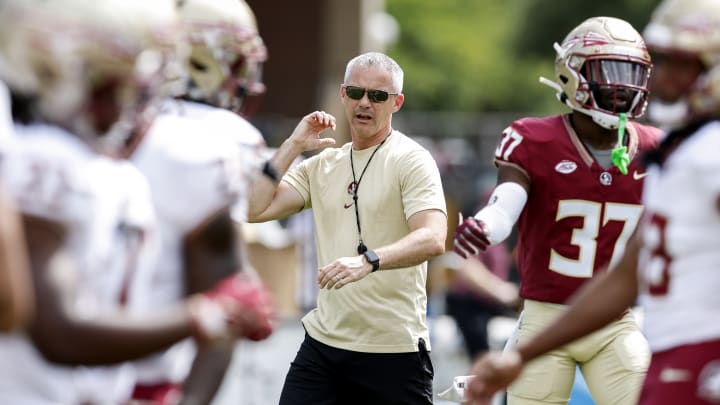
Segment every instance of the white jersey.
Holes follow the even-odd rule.
[[[715,200],[720,196],[720,122],[711,122],[684,141],[667,159],[661,169],[656,165],[651,167],[645,184],[644,199],[647,215],[643,223],[642,234],[644,243],[640,258],[639,269],[641,282],[640,303],[644,309],[644,328],[653,353],[682,345],[706,341],[720,338],[720,216]]]
[[[0,80],[0,150],[2,149],[7,140],[11,135],[13,130],[11,108],[9,91],[5,84]]]
[[[9,192],[23,213],[63,224],[67,231],[67,241],[64,249],[69,260],[65,265],[52,267],[53,275],[63,279],[72,289],[67,301],[78,317],[93,318],[118,311],[123,305],[138,256],[131,256],[130,251],[141,256],[143,235],[151,229],[154,219],[148,187],[140,173],[129,162],[119,162],[97,155],[76,137],[58,128],[42,125],[16,126],[12,153],[2,156],[0,174]],[[88,402],[105,403],[120,403],[128,398],[134,383],[134,371],[129,364],[107,367],[74,367],[55,365],[46,361],[25,334],[0,335],[0,404],[67,404]]]
[[[251,179],[259,170],[259,157],[264,146],[264,141],[258,130],[241,117],[229,111],[193,102],[170,100],[164,106],[162,112],[156,119],[132,159],[149,180],[157,213],[161,248],[152,282],[153,294],[137,299],[147,308],[165,307],[181,300],[185,295],[184,275],[182,261],[182,242],[184,237],[221,210],[239,205],[245,207]],[[147,383],[184,381],[189,371],[194,354],[194,345],[187,339],[166,352],[137,364],[140,380]]]

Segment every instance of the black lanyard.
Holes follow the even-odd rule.
[[[366,170],[375,154],[388,138],[392,132],[392,130],[375,149],[372,153],[361,173],[360,177],[356,181],[353,158],[352,145],[350,152],[350,160],[353,179],[352,187],[353,198],[355,210],[359,241],[359,244],[357,248],[358,254],[362,254],[368,250],[362,239],[358,205],[358,188]]]

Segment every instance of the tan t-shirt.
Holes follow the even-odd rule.
[[[413,352],[418,350],[417,342],[420,337],[429,345],[426,311],[427,299],[426,292],[427,262],[413,267],[378,271],[339,289],[323,289],[319,292],[318,305],[303,318],[304,327],[312,338],[331,346],[352,351],[379,353]],[[440,175],[436,163],[430,153],[416,142],[398,131],[393,131],[371,160],[361,180],[360,176],[376,146],[352,153],[356,177],[360,182],[358,189],[358,204],[363,240],[370,250],[398,241],[409,233],[408,218],[419,211],[434,209],[447,213]],[[330,148],[303,162],[288,172],[283,179],[295,188],[305,200],[305,208],[312,208],[317,230],[318,264],[324,266],[341,257],[356,256],[359,243],[355,211],[350,185],[353,181],[350,158],[351,143],[338,148]]]

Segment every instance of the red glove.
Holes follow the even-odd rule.
[[[258,281],[250,279],[247,275],[241,273],[221,280],[213,289],[205,293],[191,297],[190,308],[194,323],[196,337],[202,341],[244,337],[257,341],[265,339],[272,333],[274,320],[274,310],[269,294],[262,284]]]
[[[486,250],[490,243],[488,239],[488,232],[486,224],[482,221],[473,217],[468,217],[459,225],[456,231],[454,242],[454,251],[463,258],[474,255]]]

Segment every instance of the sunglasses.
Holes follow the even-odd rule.
[[[368,98],[371,102],[376,103],[381,103],[386,102],[389,96],[396,96],[400,93],[389,93],[382,90],[367,89],[360,87],[346,85],[343,85],[347,96],[355,100],[361,100],[367,91]]]

